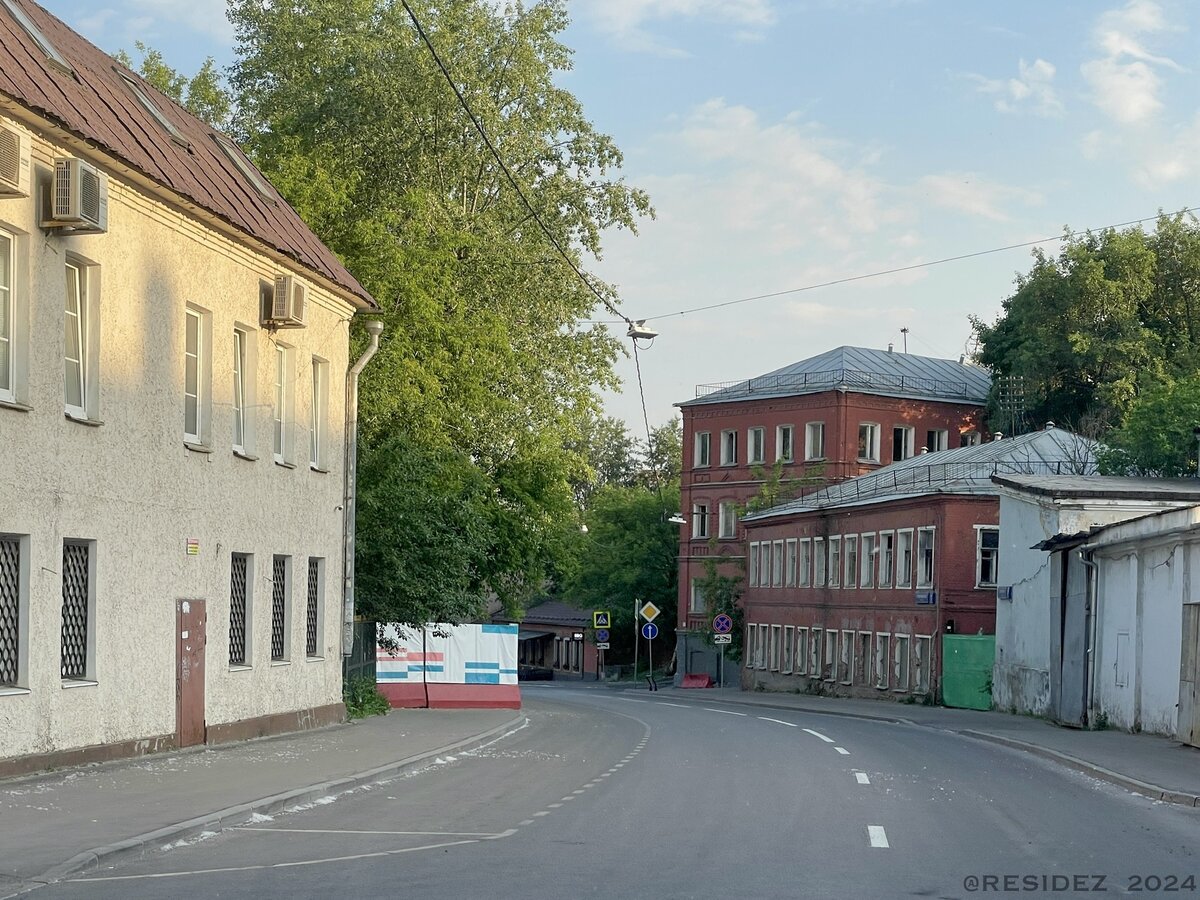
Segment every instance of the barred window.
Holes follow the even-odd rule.
[[[271,661],[287,661],[287,639],[289,620],[288,600],[289,590],[289,557],[278,555],[273,557],[273,573],[271,632]]]
[[[249,557],[245,554],[234,553],[231,558],[230,614],[229,627],[229,664],[236,666],[247,666],[248,580]]]
[[[89,611],[91,593],[90,574],[90,544],[64,541],[62,574],[61,674],[64,679],[83,679],[88,677],[88,653],[91,636],[91,625]]]
[[[311,658],[320,656],[320,638],[322,631],[323,589],[324,559],[309,557],[308,564],[307,604],[306,615],[306,655]]]
[[[0,537],[0,686],[12,687],[17,685],[20,677],[21,643],[20,613],[21,609],[21,542],[15,537]]]

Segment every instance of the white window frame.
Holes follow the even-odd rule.
[[[876,557],[878,557],[876,535],[875,531],[860,534],[859,547],[860,562],[859,583],[859,588],[875,588],[875,577]]]
[[[843,587],[850,589],[858,588],[859,562],[859,537],[856,533],[843,536],[843,548],[844,564]]]
[[[825,629],[824,634],[824,651],[821,674],[821,680],[833,683],[837,678],[838,650],[838,642],[839,632],[835,629]]]
[[[855,632],[851,630],[842,630],[840,634],[839,673],[839,682],[845,685],[852,684],[854,668],[855,640]]]
[[[761,426],[756,426],[747,429],[747,462],[750,464],[761,464],[765,462],[765,428]]]
[[[183,439],[187,445],[209,448],[211,440],[212,328],[212,316],[208,311],[192,304],[187,304],[185,308],[184,348],[184,418]],[[194,356],[195,385],[188,385],[188,363]],[[187,410],[189,397],[195,404],[195,422],[189,422]],[[188,343],[194,329],[196,345],[194,354],[188,350]]]
[[[805,626],[796,626],[795,634],[794,673],[798,675],[806,675],[808,671],[809,647],[809,629]]]
[[[312,356],[312,393],[310,411],[310,468],[315,471],[324,472],[328,470],[329,440],[329,425],[328,421],[330,366],[329,362],[317,356]]]
[[[859,424],[858,447],[858,461],[880,463],[880,433],[881,429],[879,423],[866,422]],[[864,443],[864,431],[867,437]],[[866,453],[862,452],[865,448]]]
[[[786,540],[785,545],[786,549],[785,582],[785,587],[795,587],[797,583],[797,539],[791,538]]]
[[[64,408],[68,417],[90,423],[98,422],[99,381],[100,267],[71,255],[67,257],[65,264],[64,331],[64,377],[67,382],[73,380],[68,368],[73,364],[77,369],[77,382],[81,401],[79,405],[68,402],[64,391]],[[73,333],[79,356],[75,359],[69,356],[68,330]],[[70,310],[72,286],[75,292],[75,311]]]
[[[307,557],[305,573],[305,632],[304,636],[305,658],[309,661],[320,661],[324,659],[325,636],[326,576],[326,559],[319,557]],[[316,654],[308,654],[307,637],[309,604],[308,603],[309,581],[311,574],[311,567],[314,560],[317,564],[316,595],[316,618],[315,622]]]
[[[927,429],[926,444],[926,449],[930,452],[940,452],[948,449],[948,435],[949,433],[947,429]]]
[[[769,667],[770,671],[779,671],[780,667],[781,647],[781,626],[773,623],[770,627],[770,646]]]
[[[875,632],[874,668],[873,677],[875,687],[880,690],[888,689],[889,669],[889,663],[890,633],[884,632]]]
[[[760,552],[759,575],[759,582],[761,587],[770,587],[771,559],[771,541],[762,541],[759,546]]]
[[[294,421],[295,376],[294,367],[295,349],[288,345],[276,342],[275,349],[275,369],[274,392],[272,409],[274,430],[273,439],[273,459],[277,464],[291,467],[294,451],[294,437],[291,433]]]
[[[780,672],[783,674],[792,674],[794,667],[794,634],[795,628],[791,625],[787,625],[783,627],[783,634],[781,648],[781,655]]]
[[[827,568],[827,552],[824,538],[816,537],[813,541],[813,555],[814,565],[813,586],[818,588],[827,586],[828,573]]]
[[[231,551],[229,558],[230,572],[229,613],[226,618],[227,636],[232,626],[232,575],[233,557],[239,555],[245,557],[246,563],[244,642],[244,662],[240,664],[230,664],[229,668],[235,671],[253,668],[254,629],[255,570],[255,553]],[[225,659],[228,660],[228,652]]]
[[[290,663],[292,655],[292,647],[294,612],[294,585],[293,556],[286,554],[272,554],[271,587],[271,605],[268,623],[270,627],[268,631],[268,654],[273,665],[282,665]],[[274,563],[277,558],[282,558],[284,562],[283,613],[282,629],[283,643],[282,657],[274,657],[270,641],[273,637],[274,620]]]
[[[842,571],[842,537],[838,535],[829,537],[827,543],[829,558],[827,568],[828,586],[832,588],[840,588]]]
[[[826,459],[825,436],[825,422],[806,422],[805,431],[805,461],[817,461]]]
[[[914,533],[912,529],[897,529],[896,534],[895,569],[895,585],[897,589],[904,589],[913,587],[914,551]]]
[[[897,462],[911,458],[915,453],[915,430],[912,426],[904,425],[893,426],[892,447],[892,461]],[[902,447],[902,454],[898,458],[895,453],[896,443],[896,434],[901,431],[904,432]]]
[[[915,692],[922,694],[929,694],[930,686],[932,643],[932,636],[926,635],[915,635],[913,640],[914,670]]]
[[[694,434],[694,445],[693,468],[706,468],[711,466],[711,432],[705,431]]]
[[[761,622],[758,626],[759,640],[757,664],[757,668],[763,670],[767,669],[768,655],[769,625]]]
[[[772,556],[771,579],[772,587],[783,587],[783,568],[784,540],[776,540],[772,542]]]
[[[698,501],[693,502],[692,513],[692,539],[707,539],[709,535],[708,521],[709,517],[709,507],[707,503]]]
[[[718,507],[719,528],[718,537],[722,539],[736,539],[738,519],[737,515],[736,502],[732,500],[724,500],[719,502]]]
[[[916,587],[926,589],[934,587],[936,578],[936,526],[924,526],[917,529],[916,546]],[[923,546],[927,538],[928,546]]]
[[[910,654],[911,650],[910,635],[897,633],[893,635],[892,670],[892,680],[891,689],[895,692],[906,693],[910,692],[910,673],[911,665]]]
[[[64,557],[66,545],[77,545],[86,546],[88,551],[87,626],[86,636],[84,673],[81,677],[62,678],[62,685],[67,686],[97,683],[96,647],[99,623],[97,619],[97,594],[98,544],[97,540],[77,539],[64,539],[62,543]]]
[[[721,432],[721,457],[720,464],[723,466],[733,466],[737,464],[737,437],[738,433],[736,429],[726,429]]]
[[[879,532],[880,562],[878,574],[878,587],[883,588],[890,588],[894,584],[895,576],[895,558],[896,543],[895,532],[891,530]]]
[[[852,680],[856,684],[863,686],[871,686],[874,677],[872,668],[873,664],[872,650],[874,633],[867,631],[858,631],[856,637],[856,647],[855,668]]]
[[[977,446],[981,443],[981,436],[979,432],[974,430],[960,432],[960,447]]]
[[[976,568],[975,587],[979,589],[994,588],[998,585],[998,566],[1000,555],[999,537],[1000,531],[999,526],[978,524],[974,526],[976,533]],[[991,563],[992,581],[983,581],[983,565],[985,549],[983,545],[984,533],[995,534],[997,546],[993,548],[986,548],[992,554]]]
[[[812,583],[812,541],[808,538],[803,538],[799,540],[799,567],[797,584],[801,587],[809,587]]]
[[[698,583],[698,579],[692,578],[690,581],[690,585],[688,605],[688,613],[692,615],[703,615],[706,610],[705,601],[702,588]]]
[[[9,541],[16,543],[17,563],[17,577],[15,581],[16,621],[16,656],[15,679],[10,683],[0,683],[0,696],[9,693],[27,693],[29,686],[30,594],[30,536],[21,534],[0,533],[0,540]]]
[[[775,458],[777,462],[790,463],[794,462],[795,451],[794,442],[794,426],[790,424],[776,426]]]
[[[0,273],[7,273],[7,279],[0,279],[0,344],[3,348],[5,363],[0,369],[0,400],[15,402],[17,395],[16,387],[17,365],[17,306],[19,295],[16,289],[17,277],[16,267],[18,235],[0,227]]]
[[[757,587],[759,584],[759,562],[758,558],[759,546],[758,542],[749,542],[748,565],[748,582],[750,587]]]
[[[823,628],[816,626],[811,626],[809,636],[809,676],[820,681],[822,669],[823,637],[822,638]]]

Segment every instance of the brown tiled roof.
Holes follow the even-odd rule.
[[[265,198],[229,159],[218,144],[213,129],[162,94],[30,0],[8,0],[20,7],[75,71],[74,76],[56,67],[0,3],[0,91],[55,125],[91,143],[132,168],[343,288],[367,308],[375,305],[372,297],[273,187]],[[119,73],[134,77],[191,146],[177,144],[137,99]]]

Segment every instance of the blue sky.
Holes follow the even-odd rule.
[[[992,319],[1030,261],[1028,248],[683,316],[678,311],[1060,235],[1063,230],[1107,226],[1200,204],[1200,91],[1196,35],[1200,5],[1181,0],[1101,2],[862,0],[568,0],[573,23],[563,39],[575,50],[575,69],[561,75],[598,129],[612,135],[625,154],[624,178],[649,191],[658,216],[635,235],[612,232],[591,271],[619,286],[627,315],[650,319],[662,335],[640,355],[651,424],[665,421],[697,385],[757,375],[840,344],[902,348],[902,326],[911,352],[957,359],[969,338],[968,314]],[[51,0],[45,6],[110,53],[140,39],[161,50],[173,66],[191,73],[210,54],[223,66],[232,60],[232,36],[221,0]],[[626,390],[607,399],[608,410],[641,431],[641,412],[631,360],[620,364]]]

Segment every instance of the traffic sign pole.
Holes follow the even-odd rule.
[[[638,615],[639,600],[634,597],[633,606],[634,612],[633,619],[633,623],[635,631],[635,648],[634,673],[634,684],[638,679],[638,654],[640,643],[640,639]]]

